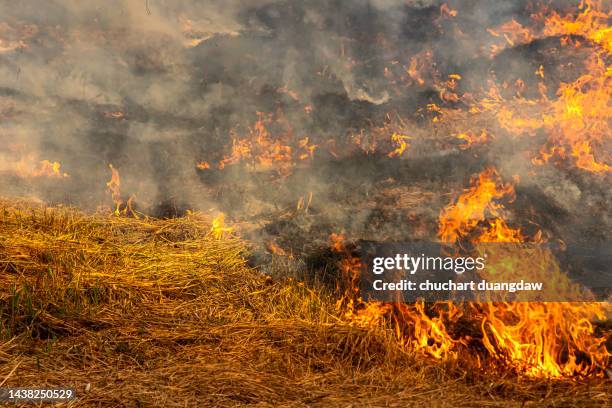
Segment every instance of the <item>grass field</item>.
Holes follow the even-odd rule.
[[[610,381],[602,379],[584,380],[531,380],[500,371],[493,374],[470,369],[467,360],[434,361],[403,348],[388,327],[358,327],[345,320],[332,295],[292,280],[276,281],[245,265],[246,244],[236,237],[211,234],[211,221],[199,214],[170,220],[138,219],[97,214],[87,215],[68,208],[47,208],[22,202],[4,201],[0,203],[0,383],[3,387],[50,386],[75,387],[78,397],[70,406],[190,407],[195,406],[349,406],[522,407],[535,406],[574,407],[605,406],[610,403]]]

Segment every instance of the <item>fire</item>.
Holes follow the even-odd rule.
[[[424,50],[417,54],[412,57],[406,70],[407,75],[420,86],[424,86],[430,74],[431,67],[433,66],[433,54],[431,50]]]
[[[483,230],[478,237],[473,239],[477,242],[522,242],[524,238],[521,233],[520,229],[514,229],[509,227],[503,219],[497,218],[489,222],[488,228]]]
[[[109,164],[109,168],[111,171],[111,178],[106,184],[108,188],[115,206],[114,212],[118,217],[121,213],[120,208],[123,203],[121,196],[121,182],[120,175],[117,169],[114,168],[112,164]]]
[[[62,174],[61,169],[62,165],[58,162],[51,162],[48,160],[44,160],[40,163],[41,165],[40,174],[48,175],[54,177],[65,177],[68,175],[65,173]]]
[[[280,116],[276,122],[273,121],[273,115],[259,112],[256,122],[248,130],[247,137],[241,137],[234,133],[232,137],[232,144],[231,153],[223,158],[218,165],[218,169],[223,169],[228,165],[244,161],[250,164],[254,169],[266,169],[275,168],[286,175],[299,159],[299,161],[313,159],[315,150],[318,146],[311,143],[308,137],[301,138],[295,142],[291,141],[293,134],[290,125]],[[276,136],[268,129],[274,124],[283,128],[281,134]]]
[[[553,10],[550,15],[545,17],[545,23],[544,34],[550,36],[579,36],[587,39],[603,47],[608,53],[612,53],[612,28],[607,24],[612,14],[612,10],[605,11],[602,1],[582,0],[579,7],[582,11],[575,17],[569,16],[562,16]]]
[[[272,254],[285,257],[286,256],[292,260],[293,256],[287,253],[284,249],[277,245],[275,241],[271,241],[266,244],[266,246],[267,250]]]
[[[39,160],[38,156],[34,154],[19,154],[20,146],[9,148],[10,156],[19,156],[18,161],[10,157],[5,158],[1,156],[4,160],[0,161],[0,171],[4,171],[12,173],[22,178],[65,178],[70,177],[68,173],[62,171],[60,162],[47,160]]]
[[[541,376],[553,378],[565,376],[588,375],[607,365],[609,354],[605,346],[605,338],[596,338],[591,321],[605,318],[602,304],[593,302],[572,303],[568,302],[527,302],[499,303],[471,303],[470,308],[476,311],[475,317],[481,320],[482,341],[491,356],[511,368],[528,376]],[[488,169],[473,179],[472,185],[457,201],[446,208],[440,216],[440,236],[451,242],[473,230],[480,233],[473,238],[472,242],[525,242],[520,230],[511,228],[499,217],[504,207],[492,201],[505,196],[514,196],[514,190],[511,184],[502,184],[496,171]],[[500,265],[507,265],[503,270],[504,279],[512,279],[508,275],[519,269],[529,270],[534,278],[555,284],[548,290],[570,292],[576,288],[562,272],[549,251],[537,249],[533,257],[521,257],[508,253],[502,255]],[[482,225],[477,222],[484,221],[486,213],[497,218]]]
[[[295,137],[291,124],[283,117],[282,112],[278,111],[274,114],[259,112],[253,125],[248,127],[246,134],[240,134],[236,128],[231,131],[231,152],[227,154],[217,163],[216,167],[223,171],[227,166],[243,163],[252,171],[276,170],[282,175],[287,175],[291,173],[292,169],[300,163],[307,165],[313,161],[317,152],[322,149],[334,157],[353,154],[360,152],[368,155],[379,152],[391,158],[403,156],[410,145],[409,140],[415,139],[415,135],[407,135],[409,124],[400,115],[393,111],[386,114],[384,123],[377,126],[372,125],[369,129],[355,129],[347,140],[339,143],[334,139],[329,139],[321,143],[317,143],[309,136]],[[202,170],[211,169],[214,165],[207,161],[202,160],[196,164],[196,168]],[[449,75],[449,81],[456,81],[460,75]],[[342,154],[338,152],[340,143],[342,143]]]
[[[460,238],[468,235],[480,222],[489,222],[488,234],[507,234],[514,237],[519,232],[510,230],[501,220],[489,220],[490,217],[499,219],[504,207],[495,201],[506,197],[511,200],[514,196],[514,187],[510,184],[503,184],[497,171],[493,168],[488,168],[472,180],[471,185],[458,199],[456,203],[445,208],[440,215],[439,226],[439,236],[442,242],[455,242]]]
[[[453,339],[447,329],[447,324],[456,322],[461,316],[461,309],[449,302],[435,304],[427,314],[425,303],[419,302],[414,304],[373,302],[364,302],[359,295],[359,277],[362,266],[360,259],[352,254],[345,244],[345,235],[332,233],[330,237],[330,246],[333,251],[342,255],[340,266],[345,286],[343,295],[338,302],[338,307],[345,309],[345,318],[361,326],[370,326],[391,322],[398,340],[408,348],[438,359],[456,357],[455,345],[464,341]]]
[[[393,133],[391,137],[392,142],[397,146],[393,151],[388,154],[389,157],[396,157],[401,156],[409,145],[406,141],[410,139],[410,136],[402,135],[397,133]]]
[[[481,327],[483,335],[483,344],[492,355],[518,371],[530,376],[542,376],[554,378],[564,376],[587,375],[606,366],[609,358],[605,345],[605,339],[595,337],[592,320],[605,318],[602,307],[599,303],[516,302],[497,304],[493,303],[475,304],[471,306],[483,314]]]
[[[592,321],[606,318],[602,304],[594,302],[518,302],[510,303],[474,302],[464,305],[458,305],[448,302],[429,305],[419,302],[414,304],[371,302],[364,302],[359,296],[359,276],[362,266],[360,260],[347,249],[344,235],[332,234],[329,239],[332,250],[343,255],[340,268],[347,287],[338,305],[346,310],[345,317],[359,325],[369,326],[390,322],[399,341],[407,347],[438,359],[457,358],[460,347],[466,347],[475,339],[480,338],[486,352],[500,365],[527,376],[553,378],[592,375],[607,367],[609,356],[604,339],[596,336]],[[479,243],[493,242],[522,243],[527,240],[520,229],[509,226],[503,217],[505,213],[501,199],[512,201],[515,193],[513,183],[504,183],[495,168],[489,168],[472,178],[470,185],[454,202],[441,211],[440,215],[439,236],[442,241],[451,242],[468,238],[479,248]],[[494,279],[502,276],[506,279],[518,270],[529,270],[534,279],[551,283],[551,292],[569,293],[577,288],[561,270],[552,253],[548,249],[536,248],[530,257],[509,249],[491,252],[489,261],[495,266],[485,279]],[[477,322],[480,330],[480,337],[453,335],[450,329],[464,315]],[[541,242],[541,231],[529,239],[534,242]]]
[[[298,146],[299,148],[302,152],[298,155],[299,160],[313,159],[314,157],[314,153],[318,146],[314,144],[311,144],[308,137],[304,137],[298,141]]]
[[[532,31],[515,20],[504,23],[497,27],[487,29],[488,33],[494,37],[503,39],[506,43],[491,45],[491,56],[495,56],[497,54],[507,46],[513,47],[520,44],[528,44],[534,40],[534,35]]]
[[[231,154],[219,162],[218,169],[224,169],[226,165],[236,163],[240,161],[243,157],[247,157],[251,154],[251,150],[250,143],[246,140],[239,140],[234,138],[232,141],[232,150]]]
[[[183,43],[185,47],[190,48],[196,47],[203,42],[208,40],[218,34],[222,34],[229,37],[234,37],[239,35],[239,32],[230,26],[218,27],[214,27],[214,30],[210,31],[211,26],[210,22],[202,21],[194,21],[190,19],[185,15],[182,14],[178,16],[179,27],[184,39]]]
[[[33,177],[56,177],[60,178],[63,177],[68,177],[68,174],[61,171],[61,164],[56,161],[52,162],[47,160],[42,160],[39,164],[30,170],[29,175]],[[22,172],[18,170],[18,173],[23,174],[28,174],[27,170]]]
[[[437,63],[434,52],[441,47],[423,48],[414,55],[395,55],[384,75],[393,85],[391,92],[401,93],[401,83],[427,95],[429,103],[417,112],[426,119],[428,128],[421,132],[449,135],[443,142],[463,150],[507,137],[513,142],[534,141],[535,147],[525,153],[533,165],[562,165],[601,175],[610,172],[612,159],[609,147],[612,140],[612,68],[610,64],[612,49],[612,13],[603,1],[582,0],[577,10],[566,14],[548,10],[545,5],[531,15],[532,19],[511,20],[487,29],[487,43],[479,52],[492,59],[505,50],[547,38],[565,50],[579,49],[590,55],[580,60],[578,75],[552,86],[558,70],[538,62],[524,71],[529,76],[522,79],[514,77],[500,84],[494,74],[481,90],[464,91],[464,85],[474,82],[473,73],[453,73],[461,64]],[[450,302],[437,304],[365,302],[359,295],[361,260],[353,254],[344,235],[330,234],[330,248],[342,257],[339,266],[344,286],[338,305],[344,312],[344,317],[358,325],[391,324],[399,341],[407,347],[437,359],[457,358],[460,349],[476,339],[493,362],[528,376],[553,378],[599,374],[608,366],[609,357],[604,338],[597,337],[592,321],[606,318],[602,305],[594,302],[522,302],[508,303],[476,302],[459,306]],[[326,149],[335,158],[355,153],[369,155],[375,152],[387,158],[403,158],[411,148],[418,154],[420,133],[394,112],[388,113],[384,124],[348,130],[348,141],[319,139],[314,135],[298,134],[279,108],[273,113],[258,112],[246,127],[236,126],[228,133],[232,143],[213,160],[194,163],[198,170],[220,169],[239,164],[253,171],[276,171],[284,177],[300,164],[312,163],[321,149]],[[453,244],[469,241],[478,252],[487,243],[541,243],[544,239],[542,230],[531,235],[513,221],[507,208],[515,198],[514,182],[505,181],[495,168],[489,167],[472,177],[468,185],[439,213],[437,235],[440,242]],[[501,250],[490,253],[491,269],[486,279],[509,278],[519,270],[529,272],[533,279],[550,283],[549,290],[570,295],[578,290],[549,250],[538,248],[527,258],[512,250]],[[26,156],[21,159],[0,165],[22,177],[68,177],[58,161],[40,160],[35,156]],[[110,163],[111,178],[106,184],[114,205],[114,214],[118,216],[132,210],[133,197],[122,201],[120,172]],[[205,25],[180,16],[179,20],[187,48],[197,46],[216,34],[197,28]],[[296,104],[312,119],[318,111],[316,105],[304,104],[309,98],[285,86],[271,88],[288,102]],[[219,240],[233,233],[234,227],[226,225],[225,214],[219,213],[211,222],[210,236]],[[478,326],[471,336],[454,333],[453,326],[466,315]],[[0,54],[27,48],[27,42],[0,38]],[[129,114],[114,109],[101,113],[103,117],[121,123],[129,119]],[[296,212],[308,212],[314,196],[310,193],[297,201]],[[440,8],[440,18],[461,19],[457,11],[444,4]],[[281,256],[292,256],[272,241],[267,244],[268,251]],[[358,65],[342,41],[342,55],[351,67]],[[331,77],[335,75],[327,66],[318,74]],[[394,69],[402,81],[393,81]],[[536,83],[537,89],[529,89],[530,83]],[[465,35],[457,28],[458,38]]]
[[[115,207],[114,212],[115,216],[125,215],[123,216],[129,215],[139,219],[138,212],[133,209],[134,205],[135,195],[131,194],[125,204],[121,197],[121,178],[118,170],[111,164],[109,164],[109,168],[111,171],[111,179],[106,184],[111,195]]]
[[[545,134],[547,143],[529,154],[536,166],[552,160],[557,164],[570,164],[582,170],[594,173],[605,173],[610,171],[611,155],[607,147],[610,142],[612,115],[612,69],[608,63],[612,49],[612,29],[609,25],[612,12],[603,6],[603,2],[582,1],[577,13],[562,15],[556,12],[533,14],[533,26],[525,25],[513,20],[487,30],[491,36],[504,42],[492,45],[493,55],[497,55],[502,49],[530,43],[537,39],[555,36],[561,37],[560,47],[585,47],[590,56],[584,62],[584,73],[572,82],[560,83],[553,99],[547,88],[551,84],[539,81],[536,96],[526,97],[527,83],[521,79],[499,85],[491,79],[485,92],[460,94],[456,91],[459,78],[451,74],[445,82],[437,80],[439,73],[432,68],[431,75],[433,84],[440,94],[441,104],[430,103],[427,108],[431,114],[433,124],[465,141],[462,149],[488,141],[485,134],[499,137],[497,129],[492,127],[492,121],[496,121],[500,128],[512,138]],[[411,63],[410,75],[423,86],[427,73],[416,64],[426,55],[433,58],[430,54],[416,54]],[[545,78],[544,65],[540,65],[534,74],[541,79]],[[480,135],[474,132],[473,123],[484,130]],[[511,89],[516,90],[513,97],[506,97]]]
[[[595,155],[595,148],[610,140],[611,131],[610,124],[612,117],[612,76],[608,75],[605,64],[597,56],[588,63],[590,73],[582,76],[572,84],[561,84],[558,93],[559,99],[551,104],[551,114],[543,117],[544,127],[549,131],[549,144],[552,148],[542,148],[541,157],[544,161],[549,156],[557,154],[562,157],[568,154],[573,157],[578,168],[596,173],[610,171],[610,165],[597,159]],[[605,160],[610,160],[609,154],[601,156]]]
[[[467,149],[477,144],[482,144],[488,142],[490,139],[489,135],[486,130],[483,129],[479,135],[475,133],[470,131],[463,133],[456,134],[456,138],[464,141],[465,143],[460,146],[460,149]]]
[[[457,15],[457,10],[452,9],[445,3],[443,3],[440,7],[440,12],[441,16],[452,17],[456,17]]]
[[[230,226],[226,226],[225,221],[225,215],[222,213],[220,213],[213,219],[210,234],[214,239],[220,240],[227,234],[231,233],[234,229]]]
[[[600,161],[596,156],[596,148],[610,141],[612,113],[612,77],[605,61],[612,52],[612,29],[608,24],[612,11],[605,12],[601,2],[583,1],[580,6],[581,11],[576,17],[560,15],[554,12],[545,19],[544,34],[549,35],[581,36],[599,45],[601,49],[594,52],[586,64],[588,72],[572,83],[562,83],[558,91],[558,99],[549,106],[552,113],[544,116],[543,122],[550,135],[548,146],[541,150],[540,159],[544,161],[553,156],[563,157],[568,155],[574,158],[577,167],[595,173],[607,172],[611,167],[604,162],[610,160],[610,155],[602,152]]]

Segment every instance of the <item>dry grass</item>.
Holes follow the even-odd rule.
[[[79,396],[70,406],[238,406],[252,404],[262,406],[417,406],[461,407],[536,406],[604,406],[610,401],[609,382],[598,380],[591,382],[528,381],[509,375],[488,376],[466,369],[465,361],[433,362],[403,350],[386,328],[359,329],[342,320],[332,298],[293,281],[273,282],[244,264],[245,245],[236,238],[215,239],[209,235],[210,223],[198,214],[174,220],[133,219],[83,214],[71,209],[51,209],[7,201],[0,203],[0,383],[4,386],[72,386]]]

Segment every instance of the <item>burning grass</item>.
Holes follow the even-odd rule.
[[[275,282],[247,266],[243,256],[249,248],[231,233],[219,234],[209,219],[197,213],[171,220],[125,218],[101,214],[85,215],[70,208],[47,208],[20,202],[2,202],[0,213],[1,316],[0,383],[4,386],[71,386],[77,389],[78,399],[73,406],[233,406],[255,404],[266,406],[394,405],[409,406],[604,406],[609,399],[608,380],[537,380],[521,378],[503,370],[484,374],[467,355],[435,362],[412,354],[384,324],[361,327],[345,319],[332,296],[292,280]]]

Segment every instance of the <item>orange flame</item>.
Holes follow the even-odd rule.
[[[445,208],[440,215],[439,226],[439,237],[444,242],[456,242],[461,236],[466,236],[481,222],[486,222],[488,217],[499,218],[504,207],[494,201],[505,197],[512,199],[514,195],[514,187],[510,184],[502,184],[497,171],[493,168],[488,168],[472,180],[471,185],[458,199],[456,203]],[[519,234],[515,231],[507,231],[508,227],[503,224],[499,225],[501,221],[496,221],[490,224],[491,230],[495,229],[495,234],[503,233],[513,235]]]
[[[579,6],[580,12],[576,17],[570,16],[561,16],[555,11],[545,18],[545,23],[544,34],[550,36],[556,36],[560,35],[569,36],[581,36],[603,47],[608,53],[612,53],[612,28],[607,23],[612,15],[611,10],[605,11],[602,1],[582,0]]]
[[[609,358],[605,345],[605,338],[596,338],[591,320],[605,318],[601,304],[596,303],[544,302],[495,303],[473,304],[473,308],[480,308],[483,315],[481,327],[483,335],[483,344],[492,355],[517,370],[529,376],[544,376],[553,378],[563,376],[586,375],[606,366]]]
[[[333,251],[343,255],[340,267],[344,282],[346,286],[343,297],[338,301],[338,306],[344,308],[346,318],[359,326],[371,326],[391,322],[398,340],[407,347],[435,358],[456,357],[455,345],[463,340],[454,340],[448,332],[446,325],[450,322],[456,322],[461,315],[460,309],[450,302],[435,304],[427,314],[424,302],[419,302],[415,304],[372,302],[364,302],[359,296],[359,278],[362,265],[360,259],[352,254],[346,247],[344,235],[332,233],[330,237],[330,244]]]
[[[431,74],[431,68],[433,65],[433,54],[431,50],[424,50],[413,56],[410,60],[408,68],[406,70],[407,75],[420,86],[424,86]],[[437,73],[434,72],[433,74],[435,77]]]
[[[467,149],[477,144],[481,144],[485,143],[490,140],[489,136],[486,130],[483,129],[479,135],[474,133],[475,132],[468,131],[464,133],[460,133],[456,135],[456,138],[464,141],[464,144],[460,146],[460,149]]]
[[[263,169],[276,168],[282,173],[288,173],[296,161],[294,157],[300,160],[313,159],[317,145],[311,144],[308,137],[302,138],[291,144],[292,131],[290,126],[281,118],[275,123],[284,126],[284,132],[277,137],[273,136],[268,128],[273,122],[272,115],[259,112],[257,120],[248,130],[248,135],[244,137],[233,136],[231,153],[223,158],[218,164],[218,168],[222,169],[231,164],[245,161],[254,167]]]
[[[498,360],[515,370],[529,376],[559,377],[590,374],[606,366],[610,355],[605,347],[605,338],[596,337],[591,321],[605,318],[602,305],[595,302],[572,303],[568,302],[531,302],[497,303],[486,302],[471,304],[481,322],[482,340],[488,352]],[[459,197],[456,204],[452,204],[442,211],[440,218],[440,237],[452,242],[479,227],[480,234],[473,238],[472,242],[521,242],[525,240],[518,229],[510,228],[500,216],[504,207],[492,200],[515,195],[511,184],[502,184],[496,171],[488,168],[472,181],[472,186]],[[541,252],[528,259],[521,258],[520,263],[515,262],[505,269],[504,279],[511,279],[510,274],[517,268],[530,271],[535,278],[545,279],[553,285],[552,290],[573,291],[575,287],[559,269],[550,252]],[[483,226],[479,222],[484,221],[486,214],[497,217]],[[512,259],[505,257],[504,262]]]
[[[495,118],[503,130],[514,137],[547,134],[547,141],[532,158],[534,165],[553,160],[567,162],[580,169],[594,173],[610,172],[612,157],[607,147],[611,140],[612,106],[612,69],[608,63],[612,49],[612,28],[608,25],[612,15],[612,10],[601,1],[582,1],[577,12],[561,15],[557,12],[533,14],[534,27],[526,27],[514,20],[487,30],[495,39],[503,40],[502,44],[493,44],[494,55],[506,47],[530,43],[536,39],[553,36],[561,36],[561,47],[590,45],[584,50],[591,55],[585,59],[584,68],[586,72],[573,82],[561,83],[556,91],[556,98],[551,99],[545,82],[539,81],[536,97],[525,98],[526,82],[520,79],[515,80],[513,84],[504,83],[500,87],[491,80],[487,94],[479,97],[469,94],[458,95],[453,92],[456,82],[449,80],[444,83],[434,81],[440,90],[440,97],[445,102],[454,102],[458,99],[468,107],[467,111],[454,106],[449,107],[430,104],[427,109],[434,114],[433,123],[456,126],[452,132],[468,142],[459,148],[469,147],[475,139],[470,129],[456,129],[463,123],[489,122],[491,117]],[[542,79],[546,76],[541,64],[534,74]],[[515,96],[508,99],[504,97],[513,86],[516,91]]]
[[[17,161],[8,160],[7,162],[0,164],[0,171],[5,170],[14,173],[18,176],[24,178],[41,178],[45,177],[52,178],[64,178],[69,177],[69,174],[62,172],[60,162],[56,161],[42,160],[38,160],[36,154],[26,154]]]
[[[120,176],[118,170],[115,169],[112,164],[109,164],[109,168],[111,171],[111,178],[106,184],[112,197],[112,199],[115,205],[115,209],[114,211],[115,215],[119,216],[121,212],[120,213],[120,208],[123,203],[121,197],[121,193],[120,189],[121,185],[121,181]]]
[[[347,287],[338,305],[346,309],[345,317],[358,325],[369,326],[390,322],[400,342],[410,348],[436,358],[456,358],[460,347],[466,347],[474,338],[467,335],[455,338],[449,329],[467,312],[470,318],[479,322],[480,336],[484,348],[497,363],[528,376],[553,378],[602,374],[610,355],[605,346],[605,338],[596,336],[592,321],[606,318],[602,304],[594,302],[522,302],[508,303],[474,302],[461,307],[450,302],[427,305],[420,301],[414,304],[371,302],[365,302],[359,297],[358,282],[362,264],[348,249],[343,235],[332,234],[329,239],[332,250],[343,255],[340,267]],[[469,188],[441,212],[439,235],[443,241],[452,242],[468,236],[474,243],[487,242],[522,242],[526,240],[519,229],[512,228],[503,220],[504,206],[498,201],[515,197],[513,184],[503,182],[494,168],[489,168],[472,178]],[[551,281],[553,291],[569,292],[577,288],[560,269],[551,252],[537,248],[533,256],[526,259],[511,251],[492,254],[501,258],[502,276],[508,280],[518,267],[532,272],[533,278]],[[531,239],[537,242],[541,240],[539,232]],[[484,276],[489,280],[495,276]]]
[[[205,161],[200,161],[202,162],[197,163],[196,167],[201,170],[203,170],[210,169],[210,165],[209,163]]]
[[[581,77],[572,84],[561,84],[558,92],[559,98],[550,105],[552,113],[543,117],[544,127],[549,131],[549,149],[543,148],[540,156],[543,160],[555,154],[563,156],[566,149],[574,159],[577,167],[595,173],[606,172],[610,170],[610,165],[596,159],[594,148],[610,140],[612,132],[610,125],[612,118],[612,75],[609,75],[603,62],[598,56],[589,61],[590,73]],[[602,158],[610,161],[610,155],[602,154]]]

